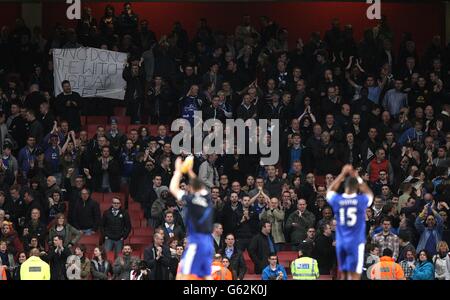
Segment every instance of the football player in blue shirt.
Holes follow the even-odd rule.
[[[177,199],[185,202],[185,208],[187,212],[185,221],[187,230],[187,246],[179,264],[179,271],[177,275],[177,280],[197,280],[202,279],[211,280],[212,266],[213,257],[215,253],[212,238],[214,210],[210,195],[207,191],[205,185],[198,179],[193,171],[191,166],[188,172],[190,178],[191,194],[187,194],[179,188],[182,175],[182,161],[179,157],[175,163],[175,170],[169,187],[171,192]]]
[[[331,184],[327,192],[327,200],[334,211],[337,223],[336,232],[336,251],[339,269],[341,273],[341,280],[358,280],[361,278],[364,256],[364,251],[366,240],[366,225],[365,220],[366,208],[371,206],[373,199],[373,193],[367,185],[353,168],[351,165],[345,165],[339,175]],[[345,182],[345,189],[343,194],[338,194],[337,192],[342,182]],[[357,194],[359,190],[362,194]]]

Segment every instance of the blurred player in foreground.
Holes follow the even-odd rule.
[[[353,168],[351,165],[345,165],[339,175],[331,184],[327,192],[327,200],[335,213],[337,222],[336,235],[336,251],[339,269],[341,273],[341,280],[360,280],[362,271],[364,256],[364,251],[366,240],[366,225],[365,220],[366,208],[371,206],[373,199],[373,193],[367,185]],[[342,182],[345,182],[345,190],[343,194],[338,194],[337,192]],[[358,190],[362,193],[358,195]]]
[[[187,210],[186,220],[187,236],[187,247],[183,255],[179,264],[179,270],[176,280],[199,280],[201,279],[212,280],[212,260],[215,253],[211,233],[213,229],[213,207],[210,195],[205,188],[205,186],[196,176],[192,170],[193,160],[189,157],[183,162],[179,157],[175,163],[175,170],[170,185],[170,191],[177,199],[185,202],[185,206]],[[184,191],[180,189],[180,181],[185,172],[189,175],[192,194],[186,195]]]

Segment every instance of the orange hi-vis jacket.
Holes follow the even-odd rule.
[[[6,267],[0,266],[0,281],[7,280]]]
[[[371,271],[370,272],[370,279],[375,280],[405,280],[404,272],[402,268],[399,264],[395,263],[395,261],[392,257],[386,256],[381,257],[379,262],[370,267]]]
[[[218,261],[219,262],[213,262],[212,265],[212,274],[213,280],[232,280],[232,274],[230,270],[224,267],[223,267],[222,263]]]

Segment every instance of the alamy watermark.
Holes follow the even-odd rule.
[[[366,0],[367,5],[368,4],[371,4],[368,8],[366,12],[366,14],[367,18],[371,20],[376,19],[381,19],[381,0]]]
[[[80,19],[81,19],[81,0],[66,0],[66,4],[70,4],[66,11],[66,15],[69,20]],[[367,8],[366,14],[367,18],[371,20],[376,19],[381,19],[381,0],[366,0],[366,3],[371,5]]]
[[[193,148],[193,153],[214,154],[261,154],[261,163],[264,165],[273,165],[278,163],[279,157],[280,129],[279,119],[268,120],[264,119],[249,119],[245,121],[241,119],[227,119],[225,124],[216,119],[210,119],[203,121],[201,111],[194,112],[194,119],[193,123],[186,119],[181,118],[172,122],[171,129],[174,132],[179,132],[172,138],[171,147],[174,154],[190,153]]]

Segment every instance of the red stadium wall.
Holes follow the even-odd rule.
[[[359,40],[362,36],[362,30],[375,25],[376,20],[368,20],[366,16],[367,4],[362,0],[359,2],[305,2],[296,3],[292,2],[278,3],[261,2],[253,3],[223,3],[219,2],[209,3],[166,3],[158,2],[148,3],[138,2],[133,4],[135,12],[142,18],[149,20],[152,28],[158,36],[165,33],[169,32],[174,21],[179,20],[191,36],[195,33],[199,18],[206,17],[211,27],[228,31],[234,30],[235,26],[239,23],[243,14],[250,14],[255,27],[259,26],[257,17],[261,15],[267,15],[289,30],[289,39],[292,44],[299,36],[305,41],[309,39],[309,35],[312,31],[319,30],[322,34],[329,28],[330,20],[336,16],[341,20],[341,24],[352,23],[355,29],[355,37]],[[420,52],[424,50],[433,35],[438,34],[444,37],[445,25],[445,8],[443,3],[382,3],[382,13],[388,17],[389,24],[394,32],[397,47],[403,32],[408,31],[412,33]],[[76,23],[66,19],[65,12],[68,6],[62,0],[60,3],[46,2],[42,5],[42,15],[44,32],[48,32],[56,22],[68,25]],[[8,3],[0,3],[0,24],[12,24],[15,18],[20,15],[20,4]],[[99,19],[102,15],[107,2],[98,2],[82,1],[82,5],[91,7],[95,16]],[[116,13],[121,13],[123,2],[111,3],[116,9]]]
[[[12,26],[15,22],[16,19],[21,16],[22,11],[20,3],[0,3],[0,26],[9,25],[7,26]]]

